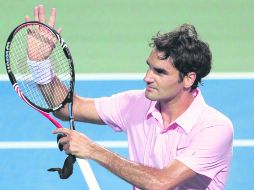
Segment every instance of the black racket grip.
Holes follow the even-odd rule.
[[[70,177],[72,175],[73,171],[73,166],[76,160],[76,157],[72,155],[68,155],[67,159],[66,157],[62,170],[61,168],[52,168],[48,169],[48,171],[53,172],[57,171],[59,175],[60,178],[62,179],[66,179]]]
[[[60,142],[59,144],[59,141],[61,138],[67,136],[64,134],[58,134],[57,137],[57,141],[59,150],[62,151],[63,151],[63,146]]]

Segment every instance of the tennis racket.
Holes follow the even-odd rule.
[[[50,114],[52,112],[60,109],[68,103],[69,119],[70,128],[75,130],[74,123],[74,119],[72,113],[73,96],[75,80],[75,75],[73,61],[71,54],[68,47],[62,37],[52,28],[38,21],[30,21],[21,24],[14,29],[10,34],[7,40],[5,48],[5,62],[8,75],[13,87],[21,99],[48,119],[58,128],[62,127],[60,123],[55,120]],[[90,189],[100,189],[87,160],[81,159],[77,159],[80,166],[81,170]],[[69,155],[65,161],[63,169],[57,170],[61,178],[64,179],[68,178],[72,173],[72,165],[75,161],[76,157]]]

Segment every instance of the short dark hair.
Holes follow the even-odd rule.
[[[152,43],[149,45],[159,51],[163,52],[165,57],[162,57],[166,59],[170,56],[173,60],[173,64],[176,69],[180,71],[180,80],[182,81],[184,77],[190,72],[196,72],[196,79],[194,83],[191,88],[191,90],[197,88],[199,83],[201,83],[201,79],[208,75],[211,69],[211,65],[212,55],[208,44],[202,41],[198,37],[198,35],[194,26],[189,24],[184,24],[169,33],[161,34],[158,31],[157,36],[152,38]]]

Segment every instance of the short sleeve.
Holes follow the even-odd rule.
[[[217,125],[211,126],[204,128],[199,132],[194,135],[191,140],[190,145],[183,150],[177,157],[176,159],[180,161],[186,165],[194,171],[199,174],[204,175],[212,179],[221,171],[228,171],[229,164],[231,160],[232,155],[233,133],[232,123],[228,123],[224,125]]]
[[[132,90],[124,92],[113,95],[110,97],[104,97],[96,99],[95,100],[95,106],[98,113],[100,117],[106,124],[110,126],[116,131],[126,131],[128,127],[132,125],[134,121],[138,118],[144,118],[140,115],[144,112],[144,108],[147,104],[147,100],[144,95],[144,91],[142,90]]]

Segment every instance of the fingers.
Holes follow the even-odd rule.
[[[38,6],[35,6],[34,9],[34,19],[35,21],[39,21],[39,15]]]
[[[61,144],[62,146],[62,150],[60,149],[62,152],[63,149],[66,153],[67,154],[71,153],[69,152],[70,144],[69,145],[70,139],[70,134],[69,129],[61,128],[58,129],[53,131],[52,133],[55,134],[59,134],[63,135],[64,134],[64,136],[62,136],[62,137],[58,139],[58,144]]]
[[[61,133],[67,135],[65,136],[70,135],[71,131],[70,129],[64,128],[59,128],[55,129],[52,133],[55,134],[57,134]]]
[[[29,16],[25,16],[25,21],[27,22],[31,21],[30,20]]]
[[[38,5],[40,6],[35,6],[34,9],[34,20],[37,21],[44,23],[46,22],[46,20],[45,9],[43,5]],[[54,21],[53,24],[53,26],[55,22],[56,10],[55,10],[51,12],[52,16],[53,14],[51,22]],[[28,21],[30,20],[28,16],[26,17],[28,20]]]
[[[32,27],[30,26],[29,26],[27,31],[29,35],[30,34],[31,34]],[[30,20],[29,16],[26,16],[25,18],[25,22],[29,22]]]
[[[39,10],[38,11],[39,13],[38,14],[39,20],[40,22],[45,23],[46,21],[45,14],[45,10],[43,5],[39,5]]]
[[[74,130],[69,129],[65,128],[58,128],[51,133],[55,134],[59,134],[60,133],[65,135],[67,135],[59,139],[58,143],[59,143],[63,146],[63,150],[64,150],[66,154],[71,154],[76,156],[79,158],[89,158],[89,156],[91,156],[92,151],[93,153],[95,143],[92,141],[85,135]]]
[[[56,9],[54,8],[52,8],[50,17],[49,22],[50,23],[48,23],[50,27],[54,28],[55,24],[56,14]]]
[[[56,8],[52,8],[49,21],[48,25],[53,28],[55,27],[56,16],[57,12],[56,13]],[[63,28],[58,28],[57,31],[59,33],[61,33],[62,29]]]
[[[58,31],[56,32],[61,33],[62,32],[62,28],[60,28],[56,30]]]
[[[46,18],[45,9],[43,5],[38,5],[40,6],[35,6],[34,9],[34,20],[37,21],[41,22],[45,24],[46,22]],[[56,12],[57,14],[56,8],[52,8],[51,11],[50,17],[49,20],[48,25],[53,28],[55,27],[56,17]],[[29,16],[26,16],[25,19],[26,22],[29,22],[30,20]],[[59,33],[63,32],[62,31],[62,28],[58,28],[57,31]]]
[[[65,144],[66,144],[70,142],[70,137],[68,136],[63,136],[65,137],[60,138],[58,142],[59,143],[64,145]]]
[[[63,146],[63,150],[64,150],[66,154],[74,154],[73,149],[72,151],[73,147],[73,144],[71,149],[71,144],[72,144],[74,143],[70,140],[74,137],[71,137],[72,130],[71,130],[64,128],[60,128],[52,132],[55,134],[62,133],[60,134],[64,134],[67,135],[59,139],[58,143],[62,145]]]

